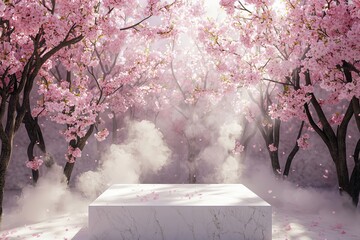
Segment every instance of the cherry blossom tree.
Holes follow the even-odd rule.
[[[214,78],[216,74],[212,70],[213,63],[206,55],[205,51],[198,46],[196,37],[193,33],[195,28],[191,26],[197,26],[200,20],[205,16],[204,1],[197,1],[196,3],[188,1],[173,19],[173,22],[176,27],[176,31],[167,43],[166,55],[168,56],[168,63],[162,76],[162,84],[166,89],[163,93],[168,97],[159,103],[163,105],[162,111],[166,111],[168,116],[173,116],[167,120],[172,122],[172,130],[178,137],[178,145],[184,144],[186,149],[186,153],[184,158],[188,172],[188,183],[196,183],[198,180],[198,163],[201,153],[209,143],[210,132],[206,130],[205,122],[207,117],[216,103],[220,101],[221,96],[220,89],[216,89]],[[187,21],[183,20],[189,16],[193,16]]]
[[[46,151],[46,145],[43,136],[42,131],[38,122],[38,116],[33,117],[31,114],[31,110],[27,110],[25,114],[23,121],[26,129],[27,134],[30,140],[30,142],[27,149],[28,161],[26,162],[26,166],[31,169],[32,173],[32,179],[34,184],[36,184],[39,177],[39,169],[42,164],[45,163],[45,166],[50,167],[54,164],[54,160],[52,155]],[[36,146],[39,148],[43,155],[44,156],[35,156],[34,150]]]
[[[197,6],[181,11],[187,15],[193,15],[190,25],[195,27],[190,27],[188,22],[183,22],[182,17],[176,16],[181,20],[175,23],[179,31],[168,44],[169,68],[162,77],[168,91],[167,94],[170,105],[166,104],[165,110],[168,116],[172,116],[172,129],[178,138],[178,147],[185,145],[184,150],[186,152],[183,156],[188,170],[188,183],[195,183],[199,181],[199,164],[206,163],[207,159],[202,159],[206,153],[208,148],[220,137],[216,135],[220,130],[220,126],[227,118],[218,119],[215,121],[210,120],[216,115],[216,111],[236,101],[234,86],[231,84],[221,84],[222,81],[226,82],[218,72],[215,67],[216,59],[210,57],[201,44],[196,33],[196,29],[206,17],[205,10],[201,6]],[[234,142],[231,150],[226,149],[223,160],[221,155],[219,163],[225,162],[227,157],[231,156],[239,159],[245,155],[245,151],[254,133],[250,128],[244,126],[242,133],[237,142],[238,145]],[[196,12],[191,12],[196,8]],[[236,148],[236,151],[230,151]],[[201,2],[197,2],[202,6]]]
[[[11,156],[13,141],[15,134],[19,128],[30,105],[30,95],[35,79],[39,73],[46,70],[50,63],[50,58],[64,48],[80,42],[94,24],[92,14],[91,1],[86,4],[78,2],[76,6],[67,6],[66,1],[42,1],[38,2],[30,1],[16,1],[8,2],[0,1],[1,50],[2,49],[0,74],[1,74],[0,92],[1,96],[0,125],[1,151],[0,156],[0,216],[2,213],[2,207],[3,191],[5,184],[5,175]],[[83,16],[78,16],[76,9],[88,9],[89,11],[83,13]]]
[[[116,118],[116,114],[124,111],[137,102],[141,102],[143,92],[141,87],[146,80],[154,77],[157,68],[163,60],[158,52],[151,49],[151,42],[158,37],[163,37],[165,31],[170,31],[166,28],[169,12],[180,4],[178,2],[166,3],[162,4],[150,1],[148,5],[126,5],[128,9],[124,12],[123,8],[115,9],[111,6],[106,8],[110,8],[111,12],[103,19],[98,21],[99,32],[96,39],[84,39],[82,47],[76,46],[60,53],[57,59],[58,64],[49,72],[41,76],[39,93],[42,97],[33,113],[39,112],[43,115],[50,115],[52,120],[67,127],[62,134],[69,145],[66,155],[67,160],[64,171],[67,181],[69,182],[76,159],[79,158],[89,138],[93,133],[98,141],[103,141],[109,133],[108,128],[99,129],[103,122],[100,115],[109,109],[114,122]],[[145,21],[155,14],[164,17],[163,22],[150,24]],[[138,16],[129,22],[128,22],[133,16]]]
[[[0,216],[2,212],[2,202],[6,171],[10,161],[14,136],[24,119],[31,109],[30,94],[35,84],[39,84],[40,91],[48,91],[52,93],[48,97],[52,100],[43,104],[47,109],[35,109],[32,113],[32,117],[37,117],[39,113],[43,114],[50,109],[54,111],[65,111],[56,119],[67,125],[66,135],[70,144],[68,158],[70,162],[81,155],[80,149],[86,142],[86,138],[91,135],[97,120],[97,113],[101,112],[107,106],[99,104],[105,96],[103,92],[105,88],[98,87],[99,94],[95,95],[84,88],[90,77],[86,73],[86,64],[91,64],[92,50],[101,38],[115,37],[117,41],[112,46],[121,45],[126,36],[122,32],[133,29],[138,30],[143,22],[153,16],[168,12],[171,4],[152,0],[141,4],[136,1],[78,1],[47,0],[39,1],[27,1],[0,1],[0,24],[1,28],[0,45],[2,49],[0,71],[1,78],[0,87],[1,108],[0,113],[0,134],[1,142],[0,165]],[[60,62],[67,75],[60,83],[60,88],[50,80],[54,77],[49,73]],[[42,161],[34,158],[32,162],[27,165],[31,168],[37,170]],[[144,35],[152,36],[153,30],[145,28]],[[106,135],[106,130],[96,134],[100,139]],[[83,121],[77,121],[76,116],[82,115]],[[37,130],[37,140],[42,138]]]
[[[225,17],[220,21],[216,20],[208,21],[204,21],[202,26],[200,27],[199,36],[208,51],[213,57],[216,63],[217,71],[222,74],[220,79],[227,85],[231,84],[238,92],[239,98],[242,99],[242,106],[237,106],[242,113],[244,119],[243,124],[250,133],[252,128],[247,126],[255,125],[263,137],[268,154],[270,158],[273,171],[277,177],[281,174],[288,175],[292,161],[299,149],[296,140],[294,140],[294,146],[287,158],[285,168],[283,172],[280,165],[279,156],[280,133],[281,121],[278,119],[272,119],[269,113],[269,107],[276,101],[275,97],[282,89],[276,86],[273,81],[264,74],[267,66],[271,61],[271,53],[263,54],[260,48],[250,43],[247,39],[249,35],[240,35],[236,33],[240,32],[238,28],[241,24],[245,24],[243,31],[247,30],[251,31],[252,18],[233,18],[231,14],[229,19]],[[239,149],[246,150],[251,138],[252,134],[247,135],[249,136],[238,140],[237,145]],[[229,1],[220,3],[227,7],[233,6],[234,2]],[[299,131],[297,139],[300,138],[303,128],[303,124],[299,124]],[[231,9],[228,13],[235,13],[235,9]],[[235,27],[224,28],[224,26],[233,26]]]
[[[187,157],[186,157],[188,172],[188,183],[197,183],[197,161],[207,139],[203,123],[207,114],[209,113],[211,106],[207,107],[203,105],[206,100],[206,95],[213,93],[209,86],[208,71],[206,65],[201,64],[201,54],[192,52],[194,48],[191,49],[187,49],[186,55],[191,57],[191,62],[185,57],[179,59],[171,58],[170,67],[171,76],[168,78],[173,81],[174,88],[169,89],[176,89],[173,95],[172,104],[177,100],[174,106],[180,114],[181,118],[175,122],[174,128],[180,135],[184,137],[187,148]],[[177,41],[173,41],[171,48],[172,48],[172,55],[177,56],[181,55],[180,48],[183,52],[185,47],[181,46],[177,50],[176,47]],[[201,109],[197,107],[199,105]]]
[[[296,118],[311,126],[326,145],[336,168],[339,188],[341,193],[346,193],[350,195],[355,205],[357,205],[360,187],[359,172],[359,138],[356,139],[357,143],[353,154],[354,166],[351,176],[348,171],[346,134],[352,118],[360,131],[359,124],[359,49],[356,42],[359,32],[359,1],[285,1],[281,9],[275,1],[220,1],[227,13],[226,28],[215,28],[210,23],[204,26],[204,35],[211,36],[206,39],[210,51],[217,54],[222,59],[229,58],[223,64],[227,71],[228,77],[244,86],[255,86],[261,82],[270,82],[275,91],[276,101],[269,104],[265,109],[272,118],[283,121],[287,121]],[[308,136],[299,134],[297,142],[298,147],[306,147]],[[270,151],[277,149],[276,140],[273,145],[268,146]]]

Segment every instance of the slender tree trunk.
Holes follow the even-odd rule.
[[[336,134],[336,143],[332,143],[329,145],[333,146],[335,145],[336,147],[332,149],[331,154],[335,162],[337,173],[339,184],[339,188],[340,192],[343,191],[347,192],[354,200],[354,196],[352,192],[352,186],[350,186],[349,172],[348,171],[347,161],[346,140],[347,128],[351,118],[352,118],[354,112],[351,103],[349,106],[344,116],[344,118],[340,125],[338,126]],[[334,159],[335,156],[339,159]]]
[[[6,165],[1,163],[0,166],[0,222],[1,224],[1,219],[3,211],[3,201],[4,191],[5,184],[6,170]],[[1,162],[5,162],[3,161],[8,161],[5,156],[1,156]]]
[[[12,137],[6,141],[3,141],[1,145],[0,164],[0,221],[1,223],[1,218],[3,211],[3,197],[5,184],[6,176],[6,171],[11,158],[12,148],[13,143],[13,139]]]
[[[81,138],[78,137],[78,138],[79,139],[70,141],[69,145],[74,148],[79,148],[82,152],[86,144],[86,143],[89,138],[93,132],[95,128],[95,124],[94,124],[92,125],[91,125],[86,134]],[[67,183],[69,184],[71,176],[75,163],[76,162],[69,163],[71,162],[66,162],[63,172],[66,178]],[[69,157],[71,157],[70,155]]]
[[[35,157],[34,153],[34,149],[36,145],[41,151],[44,155],[44,162],[45,166],[49,168],[54,164],[54,160],[51,154],[47,153],[46,148],[45,141],[44,141],[41,129],[37,121],[37,118],[33,119],[29,112],[25,116],[23,121],[25,125],[30,142],[27,149],[28,160],[33,161]],[[39,176],[39,170],[32,170],[32,173],[33,183],[36,184],[38,180]]]
[[[278,150],[272,151],[270,151],[268,150],[270,156],[272,168],[274,173],[276,176],[281,174],[281,169],[279,161]]]
[[[36,184],[38,180],[39,176],[39,170],[32,170],[32,175],[33,183]]]
[[[350,178],[350,184],[352,192],[352,197],[353,203],[356,207],[357,206],[359,202],[360,184],[360,138],[358,141],[353,155],[355,164]]]
[[[192,184],[195,184],[197,181],[197,176],[196,161],[200,152],[200,150],[199,146],[195,145],[197,144],[195,138],[189,138],[191,139],[187,139],[188,147],[188,153],[187,162],[189,173],[188,178],[188,182]]]
[[[344,158],[343,154],[337,153],[333,154],[331,154],[332,156],[332,158],[335,164],[338,182],[339,188],[340,193],[346,192],[347,193],[351,196],[349,181],[349,176],[346,161],[346,154]]]
[[[66,178],[67,183],[71,182],[70,181],[71,176],[75,163],[66,162],[64,169],[64,174]]]
[[[188,164],[189,174],[188,178],[188,182],[191,184],[195,184],[197,182],[196,169],[195,161],[189,161]]]
[[[354,205],[357,206],[359,202],[360,184],[360,139],[358,139],[357,144],[355,148],[353,158],[354,162],[354,166],[350,179],[350,185],[352,190],[353,202]],[[352,103],[352,107],[353,107],[356,124],[357,124],[358,132],[360,132],[360,106],[359,99],[354,97],[353,96]]]
[[[187,162],[189,173],[188,178],[188,182],[191,184],[195,184],[197,182],[196,165],[196,161],[197,155],[194,151],[194,150],[190,145],[189,148],[189,152]]]
[[[28,109],[24,117],[23,122],[25,126],[30,142],[28,146],[27,151],[28,160],[30,161],[34,161],[35,156],[34,155],[34,148],[37,144],[38,145],[41,151],[45,154],[46,154],[45,145],[44,140],[43,140],[40,127],[38,126],[37,119],[35,119],[31,116],[30,109]],[[36,170],[32,169],[32,179],[34,184],[36,184],[38,180],[39,176],[39,170]],[[38,131],[40,131],[40,136],[38,132]]]
[[[299,150],[299,146],[297,142],[297,141],[296,141],[295,145],[292,150],[288,156],[283,173],[283,174],[286,178],[289,174],[291,165],[293,160],[295,156]],[[300,139],[301,135],[304,125],[304,121],[302,121],[297,137],[297,139],[298,141]]]
[[[346,141],[345,136],[346,132],[340,131],[338,129],[337,138],[337,149],[333,149],[332,153],[333,159],[335,163],[338,179],[340,192],[344,191],[350,194],[351,197],[351,194],[349,180],[349,174],[347,164],[346,145]]]
[[[257,126],[265,142],[266,146],[271,162],[272,169],[275,175],[277,176],[282,173],[281,172],[281,168],[279,160],[278,152],[280,133],[280,120],[275,120],[272,126],[263,126],[262,122],[258,121]],[[271,145],[271,144],[278,149],[271,151],[270,152],[269,145]]]

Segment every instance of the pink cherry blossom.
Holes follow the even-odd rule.
[[[109,134],[109,132],[105,127],[104,129],[95,134],[96,139],[99,141],[104,141]]]
[[[277,151],[277,147],[275,147],[273,143],[271,144],[269,144],[268,147],[270,152],[272,152]]]
[[[308,141],[310,137],[309,134],[305,133],[307,134],[303,134],[297,141],[298,146],[302,149],[307,149],[309,147],[309,143]]]
[[[235,154],[238,154],[244,151],[244,146],[239,143],[241,142],[236,141],[234,150],[233,150]]]
[[[34,157],[31,161],[27,161],[26,163],[26,167],[27,167],[33,170],[39,170],[40,166],[43,164],[43,160],[42,159],[38,157]]]

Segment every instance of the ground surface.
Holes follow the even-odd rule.
[[[325,240],[360,240],[359,218],[355,212],[351,213],[348,211],[338,212],[323,208],[320,212],[305,206],[286,204],[271,197],[267,199],[273,206],[273,240],[293,239],[310,240],[320,239]],[[4,221],[4,228],[0,233],[0,240],[11,239],[29,239],[80,240],[84,240],[88,239],[87,230],[87,213],[86,208],[79,208],[78,212],[67,213],[63,212],[56,214],[49,214],[52,216],[46,216],[42,221],[36,222],[30,221],[27,223],[21,220],[17,221]],[[4,217],[10,219],[15,217],[16,213],[16,199],[19,199],[19,193],[11,191],[6,193],[8,197],[5,203],[6,210]],[[83,202],[85,206],[89,203]],[[17,216],[20,220],[22,216]],[[17,213],[22,215],[22,212]]]

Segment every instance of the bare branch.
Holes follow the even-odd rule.
[[[101,55],[98,51],[95,45],[94,46],[94,52],[95,52],[98,59],[99,59],[99,63],[102,71],[104,75],[108,73],[107,72],[103,64],[101,57]]]
[[[252,12],[244,6],[242,2],[240,1],[237,2],[240,4],[241,8],[237,8],[240,10],[246,11],[247,12],[251,14],[252,14]]]
[[[51,14],[54,14],[56,1],[55,0],[51,0],[51,4],[52,4],[51,8],[47,6],[45,0],[42,0],[42,4],[47,10],[51,12]]]
[[[130,26],[122,28],[119,29],[122,30],[126,30],[134,28],[139,25],[143,22],[147,20],[148,19],[153,16],[151,13],[150,15],[146,17],[140,21]]]

